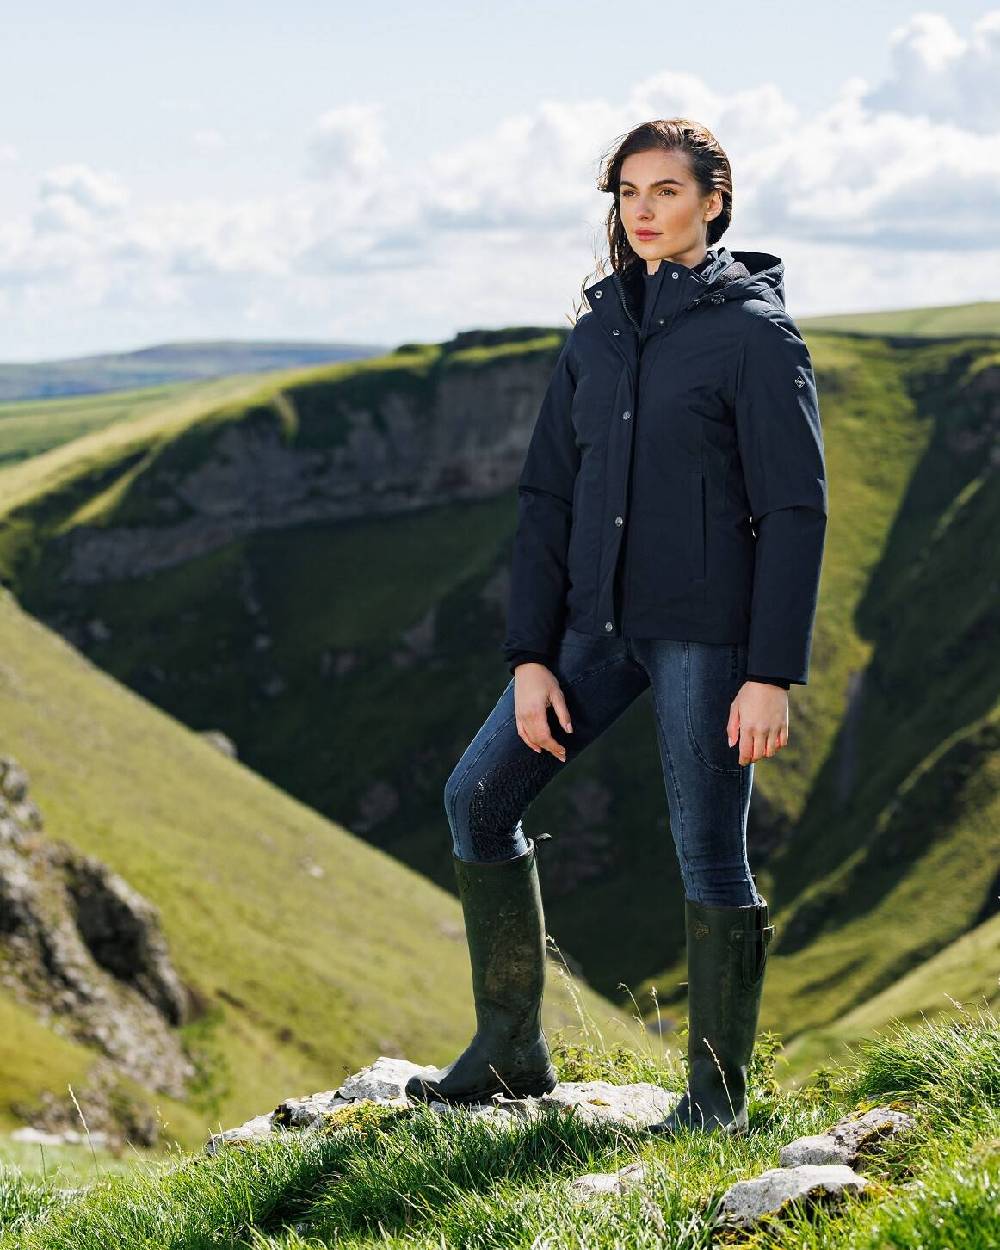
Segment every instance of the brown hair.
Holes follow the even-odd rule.
[[[597,185],[599,190],[612,194],[613,200],[606,219],[606,227],[610,264],[619,273],[632,261],[639,259],[630,244],[620,216],[619,185],[622,164],[629,155],[653,149],[686,153],[691,172],[703,197],[715,190],[722,192],[722,211],[708,223],[707,242],[710,246],[721,238],[730,225],[732,209],[732,174],[729,160],[715,136],[705,127],[687,118],[675,117],[642,123],[626,134],[603,159]],[[599,260],[596,274],[602,276],[606,264]]]

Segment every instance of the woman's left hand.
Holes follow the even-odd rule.
[[[739,741],[739,762],[741,766],[771,756],[788,744],[788,692],[780,686],[756,681],[745,681],[732,702],[726,731],[728,743],[732,747]]]

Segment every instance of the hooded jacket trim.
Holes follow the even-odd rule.
[[[686,298],[684,309],[689,310],[706,302],[716,304],[735,299],[762,298],[784,310],[784,263],[777,255],[765,252],[738,250],[732,253],[722,245],[715,254],[715,261],[703,273],[688,268],[680,280]],[[637,304],[633,285],[636,277],[641,277],[642,260],[630,262],[621,272],[614,271],[583,289],[588,308],[615,329],[627,323],[638,331]],[[658,298],[654,318],[660,312]],[[662,282],[657,296],[664,295]]]

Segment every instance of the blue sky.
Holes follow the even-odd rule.
[[[381,343],[442,338],[475,325],[562,324],[597,258],[607,198],[594,189],[598,161],[617,136],[643,119],[680,114],[695,117],[714,130],[734,163],[735,211],[726,246],[773,251],[786,261],[786,294],[792,315],[996,298],[1000,292],[1000,94],[1000,10],[961,2],[924,10],[906,4],[635,6],[624,9],[591,3],[421,5],[257,2],[150,5],[94,2],[87,5],[5,6],[0,85],[0,360],[42,359],[195,337],[342,339]]]

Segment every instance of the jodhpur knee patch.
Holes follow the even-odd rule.
[[[493,765],[475,782],[469,807],[469,832],[471,841],[478,857],[484,859],[504,858],[511,856],[518,825],[525,810],[561,765],[549,752],[532,753]]]

